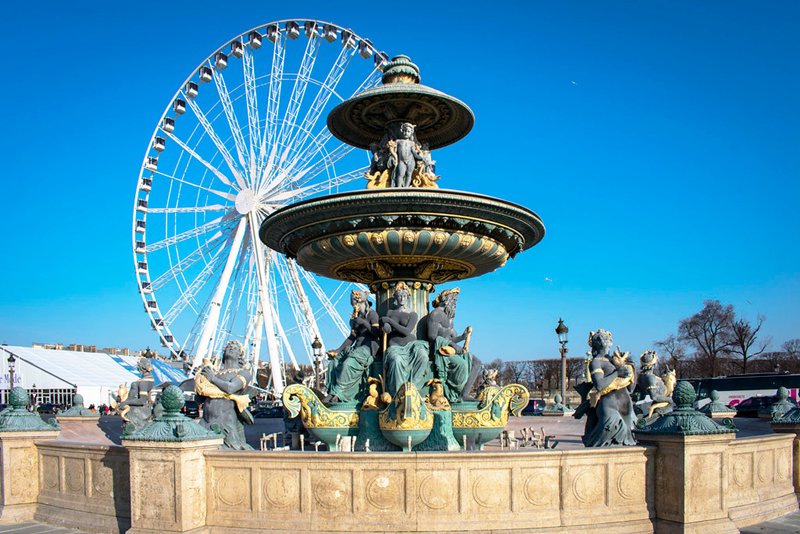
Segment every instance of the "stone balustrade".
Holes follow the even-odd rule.
[[[32,519],[93,532],[229,532],[287,531],[354,532],[438,530],[493,531],[511,530],[569,532],[608,529],[614,532],[642,532],[701,531],[713,516],[716,525],[730,531],[798,510],[792,477],[795,463],[794,434],[773,434],[741,439],[693,437],[689,442],[671,441],[636,447],[572,450],[522,450],[499,452],[409,453],[221,452],[199,443],[184,452],[153,441],[134,451],[127,447],[83,444],[34,436],[0,436],[0,454],[3,458],[3,480],[13,480],[4,490],[0,524]],[[26,486],[20,486],[21,468],[34,468]],[[681,488],[669,486],[679,480],[687,481]],[[177,503],[173,510],[157,503]],[[22,509],[12,502],[30,502]],[[178,496],[201,495],[197,500]],[[191,493],[182,485],[191,482]]]

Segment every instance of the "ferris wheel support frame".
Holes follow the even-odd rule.
[[[241,246],[245,233],[245,228],[248,218],[244,217],[240,221],[235,232],[228,257],[210,305],[207,317],[201,332],[198,348],[192,364],[193,369],[197,369],[209,353],[216,335],[217,326],[223,299],[228,288],[232,272],[238,257]]]

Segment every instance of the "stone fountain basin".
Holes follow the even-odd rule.
[[[362,283],[412,276],[416,279],[440,283],[482,275],[503,266],[508,258],[537,244],[544,237],[545,229],[540,218],[533,211],[510,202],[478,194],[441,189],[393,188],[342,193],[304,201],[281,209],[270,215],[261,225],[260,238],[267,246],[296,260],[306,270],[326,277]]]

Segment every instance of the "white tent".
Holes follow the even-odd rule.
[[[0,353],[0,364],[2,368],[0,379],[0,389],[8,389],[9,383],[8,355],[13,354],[16,359],[14,385],[36,392],[39,402],[63,402],[64,392],[77,390],[84,398],[85,406],[108,404],[120,385],[127,384],[139,379],[136,357],[111,355],[106,353],[95,353],[13,346],[0,346],[7,354]],[[153,360],[156,385],[167,381],[178,383],[188,378],[184,373],[161,361]]]

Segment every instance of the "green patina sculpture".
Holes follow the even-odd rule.
[[[719,401],[720,396],[718,390],[712,390],[709,395],[711,401],[702,407],[699,411],[710,417],[716,414],[722,414],[726,416],[732,417],[736,415],[736,409],[731,408]]]
[[[30,403],[30,398],[27,391],[21,387],[14,387],[10,392],[9,404],[11,405],[0,413],[0,432],[16,432],[50,430],[57,430],[60,428],[54,419],[51,419],[49,423],[45,422],[36,412],[28,412],[27,407]]]
[[[386,349],[383,358],[383,375],[385,383],[384,403],[390,402],[403,383],[412,382],[418,391],[427,393],[426,384],[432,377],[429,354],[430,350],[427,341],[417,339],[416,327],[419,319],[418,314],[408,305],[411,291],[407,284],[401,281],[395,285],[392,295],[394,304],[386,314],[379,319],[384,335]]]
[[[789,394],[788,389],[782,386],[777,389],[776,394],[777,400],[767,407],[759,409],[758,412],[759,417],[762,417],[770,419],[778,419],[797,405],[789,400]]]
[[[76,393],[73,397],[73,402],[71,407],[65,410],[58,412],[57,417],[75,417],[98,418],[99,414],[92,411],[85,407],[84,406],[84,400],[82,395]]]
[[[563,400],[560,394],[555,394],[553,400],[553,404],[548,405],[542,410],[546,413],[555,413],[559,414],[570,413],[575,412],[568,405],[563,404]]]
[[[141,375],[140,380],[132,382],[126,400],[119,403],[118,410],[121,416],[126,423],[125,428],[128,433],[143,428],[145,424],[152,419],[153,413],[154,400],[151,396],[151,392],[154,388],[153,367],[151,359],[146,357],[140,357],[138,361],[138,369]]]
[[[162,393],[160,397],[160,403],[163,409],[163,413],[140,429],[131,432],[123,433],[122,439],[136,441],[183,442],[222,438],[223,434],[219,427],[207,429],[196,423],[191,419],[179,412],[185,403],[184,393],[180,388],[174,385],[170,385]]]
[[[224,435],[224,448],[234,450],[252,450],[252,446],[247,443],[243,425],[255,423],[248,407],[251,400],[247,392],[251,377],[250,371],[245,367],[245,356],[242,344],[235,339],[227,343],[223,352],[220,369],[216,370],[205,364],[195,376],[195,390],[198,402],[203,404],[202,426],[211,430],[221,429]]]
[[[586,447],[602,447],[618,445],[636,445],[632,430],[634,423],[634,409],[630,394],[634,387],[634,369],[628,354],[617,351],[611,356],[612,338],[611,333],[602,329],[590,333],[588,343],[591,348],[592,358],[589,367],[591,378],[591,391],[587,388],[580,390],[585,398],[573,415],[577,420],[586,415],[587,419],[582,440]]]
[[[640,373],[637,378],[636,385],[632,397],[635,402],[642,401],[649,397],[651,403],[646,407],[647,413],[643,416],[650,419],[655,415],[661,415],[673,409],[674,405],[671,398],[676,382],[676,371],[668,369],[664,379],[655,374],[655,368],[658,362],[658,356],[656,352],[651,350],[645,350],[640,357]]]
[[[326,401],[331,402],[352,402],[363,401],[366,393],[369,370],[379,350],[379,321],[378,314],[372,309],[368,292],[354,289],[351,294],[351,304],[353,311],[350,321],[351,332],[339,348],[327,352],[329,357],[327,384],[329,395]]]
[[[634,430],[638,434],[667,434],[687,436],[733,433],[737,431],[730,419],[724,419],[722,426],[692,407],[697,397],[695,391],[689,382],[679,381],[673,393],[672,399],[676,406],[672,411],[660,417],[649,424],[645,424],[645,420],[640,420],[639,426]]]

